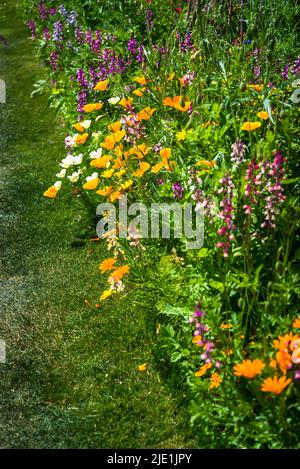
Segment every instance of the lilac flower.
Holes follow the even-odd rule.
[[[282,77],[286,80],[288,80],[289,76],[288,77],[289,71],[289,67],[290,66],[286,65],[283,70],[281,74]]]
[[[295,76],[299,74],[300,72],[300,55],[299,55],[296,60],[293,66],[292,72]]]
[[[48,12],[46,7],[44,3],[42,2],[41,2],[38,7],[39,12],[40,16],[41,19],[43,20],[47,20],[48,16]]]
[[[88,97],[88,93],[87,90],[80,90],[78,94],[78,104],[77,109],[81,116],[83,113],[83,108],[85,104],[87,104]]]
[[[75,11],[71,11],[66,18],[66,21],[68,25],[71,25],[75,27],[77,23],[77,13]]]
[[[145,17],[146,21],[146,25],[147,31],[150,31],[153,27],[153,23],[152,16],[153,18],[153,13],[151,9],[148,9],[147,8]]]
[[[164,180],[161,178],[159,178],[156,182],[157,185],[159,186],[164,185]]]
[[[131,53],[129,54],[136,54],[137,52],[137,43],[135,38],[133,36],[128,42],[127,50]]]
[[[224,238],[224,240],[217,243],[216,247],[221,248],[223,252],[223,256],[226,258],[229,257],[229,250],[231,243],[235,238],[233,232],[237,229],[233,222],[234,216],[233,196],[235,187],[230,173],[228,173],[220,180],[221,186],[217,193],[222,194],[224,195],[224,199],[220,202],[220,206],[222,209],[219,214],[219,218],[221,219],[223,223],[221,227],[218,231],[218,235]]]
[[[51,51],[50,56],[49,62],[53,72],[55,72],[57,70],[57,66],[58,58],[59,57],[57,51]]]
[[[155,145],[154,144],[153,150],[157,153],[159,153],[162,148],[163,148],[161,144],[159,143]]]
[[[33,20],[29,20],[26,24],[29,29],[30,29],[31,33],[31,39],[34,40],[36,36],[36,25],[34,21]]]
[[[46,40],[46,42],[51,40],[51,35],[48,27],[45,27],[43,30],[43,38],[45,42]]]
[[[233,169],[237,169],[239,165],[243,164],[245,160],[244,156],[246,148],[246,146],[239,138],[232,144],[231,149],[232,149],[231,156],[231,161],[233,164]]]
[[[54,23],[53,34],[53,41],[58,42],[62,42],[63,38],[63,29],[64,27],[62,22],[61,21],[57,21]]]
[[[294,375],[294,379],[300,379],[300,370],[296,370]]]
[[[50,7],[48,10],[48,14],[51,16],[52,16],[56,15],[57,11],[58,10],[54,7]]]
[[[182,199],[184,191],[183,187],[181,186],[180,182],[176,182],[176,183],[172,185],[173,195],[173,197],[178,199]]]
[[[67,17],[68,13],[64,5],[62,4],[60,5],[58,10],[61,15],[65,17]]]
[[[85,73],[83,69],[78,69],[77,72],[77,81],[80,85],[81,87],[86,88],[88,87],[88,82],[85,76]]]

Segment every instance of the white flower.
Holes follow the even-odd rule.
[[[95,180],[94,179],[98,178],[98,172],[94,172],[92,175],[87,177],[86,179],[87,183],[89,181]]]
[[[74,155],[73,158],[73,163],[74,165],[78,165],[81,164],[83,158],[83,154],[78,154],[80,155]]]
[[[58,192],[61,188],[62,184],[62,182],[60,181],[56,181],[54,184],[54,186]]]
[[[69,148],[73,148],[74,147],[77,145],[76,140],[76,136],[77,138],[78,134],[73,135],[75,136],[67,136],[65,139],[65,146]]]
[[[60,165],[62,168],[67,169],[72,165],[73,165],[73,157],[70,153],[61,161]]]
[[[91,124],[91,120],[85,120],[81,122],[80,121],[80,125],[83,127],[85,128],[83,129],[87,129],[89,128]]]
[[[90,158],[93,159],[99,158],[103,155],[102,154],[103,149],[101,148],[100,148],[96,151],[92,151],[90,154]]]
[[[68,180],[69,179],[71,183],[74,183],[78,181],[80,176],[82,172],[80,169],[79,171],[75,172],[73,172],[71,176],[68,176]]]
[[[120,100],[120,97],[112,97],[108,99],[108,102],[113,105],[117,104]]]
[[[59,173],[56,174],[56,177],[60,178],[64,178],[66,174],[66,169],[62,169]]]

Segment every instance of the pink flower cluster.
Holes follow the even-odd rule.
[[[122,115],[120,121],[122,125],[124,130],[126,131],[125,140],[135,145],[139,139],[143,139],[144,135],[145,126],[144,126],[142,121],[139,121],[137,115],[132,112],[132,110],[131,110],[126,114]]]
[[[200,310],[200,305],[197,305],[196,309],[189,321],[192,325],[193,322],[195,326],[195,330],[193,334],[195,338],[200,339],[193,342],[202,347],[204,351],[200,357],[205,363],[212,363],[212,357],[211,355],[215,347],[215,345],[213,342],[206,338],[207,332],[209,331],[209,327],[205,324],[200,322],[200,319],[206,315],[206,313]]]
[[[215,247],[222,249],[224,258],[229,258],[229,251],[231,244],[235,239],[233,232],[237,229],[233,222],[234,218],[234,209],[233,202],[235,185],[233,183],[231,174],[227,173],[220,181],[221,186],[219,190],[218,189],[218,194],[223,194],[223,199],[220,203],[221,211],[219,214],[219,218],[222,220],[223,224],[218,231],[218,235],[223,237],[224,240],[217,243]]]
[[[253,160],[250,162],[246,171],[245,181],[247,182],[244,189],[244,195],[247,202],[243,207],[246,215],[251,216],[254,206],[258,204],[259,201],[263,200],[264,207],[263,209],[264,219],[261,224],[261,228],[275,228],[275,218],[278,211],[278,205],[282,203],[285,199],[283,192],[282,180],[284,179],[284,162],[285,160],[280,150],[275,152],[273,162],[269,162],[268,160],[258,163]]]

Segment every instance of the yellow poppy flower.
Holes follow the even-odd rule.
[[[165,161],[169,159],[171,155],[171,148],[165,148],[160,150],[160,154],[164,162],[165,159]]]
[[[99,91],[106,91],[108,83],[108,80],[102,80],[104,81],[99,81],[94,88],[94,90]]]
[[[112,202],[116,202],[115,201],[120,199],[122,195],[122,192],[120,191],[115,191],[109,196],[109,200]]]
[[[55,186],[52,186],[48,188],[43,194],[43,196],[47,197],[48,198],[56,198],[58,190],[57,189]]]
[[[241,128],[241,130],[245,131],[249,131],[250,132],[254,131],[260,127],[261,127],[261,123],[259,122],[244,122]]]
[[[137,114],[137,118],[139,121],[144,120],[149,120],[150,118],[156,110],[155,108],[145,107],[147,108],[145,108]]]
[[[142,177],[145,172],[150,168],[150,164],[147,162],[141,162],[138,170],[137,170],[132,174],[137,177]]]
[[[117,121],[113,123],[109,125],[108,124],[108,129],[112,131],[112,132],[116,132],[121,130],[121,125],[120,121]]]
[[[89,112],[93,112],[94,110],[98,110],[102,109],[103,105],[103,103],[101,102],[93,104],[87,104],[84,106],[83,107],[83,111],[87,113]]]
[[[160,162],[158,163],[152,167],[151,172],[155,174],[157,174],[163,167],[164,169],[165,164],[162,162]]]
[[[100,158],[96,158],[94,159],[90,162],[90,166],[97,168],[102,168],[106,167],[106,166],[109,162],[111,160],[111,156],[109,155],[105,155]]]
[[[104,196],[109,196],[113,191],[113,187],[111,186],[106,186],[102,189],[98,189],[100,190],[96,191],[96,194],[100,195],[106,197]]]
[[[265,111],[261,111],[257,113],[257,115],[260,119],[267,120],[269,117],[267,112]]]
[[[100,301],[103,301],[110,297],[112,295],[113,291],[112,289],[108,289],[110,290],[105,290],[100,297]]]
[[[143,96],[146,89],[146,87],[142,87],[144,88],[137,89],[133,91],[133,95],[134,94],[139,97],[142,97]]]
[[[133,99],[134,98],[129,97],[127,98],[122,98],[119,102],[118,104],[123,107],[127,109],[132,107]]]
[[[77,135],[75,140],[77,144],[84,144],[86,141],[89,135],[88,133],[83,133],[85,134]]]
[[[134,80],[136,82],[140,84],[141,85],[146,85],[147,81],[145,77],[146,76],[137,76],[139,77],[135,77]]]
[[[89,190],[93,190],[96,189],[97,186],[99,182],[99,178],[95,178],[93,179],[88,181],[83,185],[83,189]]]
[[[149,364],[145,363],[138,366],[138,371],[143,372],[147,371],[148,367],[148,365]]]

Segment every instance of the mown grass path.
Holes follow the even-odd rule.
[[[42,197],[43,190],[52,183],[52,176],[57,170],[57,162],[65,152],[63,145],[65,129],[47,104],[47,96],[30,97],[34,82],[46,75],[34,56],[34,48],[21,21],[17,19],[14,1],[0,3],[0,33],[8,39],[8,46],[0,44],[1,77],[7,83],[7,104],[0,105],[1,195],[1,250],[2,256],[1,283],[2,306],[0,336],[7,343],[7,364],[0,364],[0,447],[68,448],[77,447],[103,448],[186,447],[191,445],[186,429],[186,417],[175,396],[164,382],[156,368],[152,350],[155,338],[147,323],[146,312],[130,295],[121,302],[108,303],[104,310],[93,308],[100,286],[98,268],[101,246],[88,242],[82,234],[87,222],[76,200],[66,193],[60,194],[60,200],[50,201]],[[148,373],[139,373],[136,366],[144,362],[150,363]],[[87,298],[91,306],[85,303]]]

